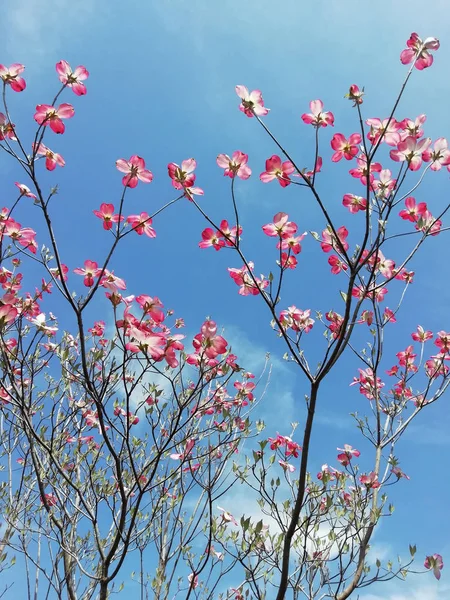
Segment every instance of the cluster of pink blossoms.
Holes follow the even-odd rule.
[[[311,309],[303,310],[299,309],[295,306],[291,306],[281,312],[278,318],[284,330],[291,329],[298,333],[309,333],[313,327],[315,321],[310,317],[311,313]]]
[[[271,450],[275,450],[282,458],[278,461],[280,465],[285,471],[294,472],[296,467],[288,462],[291,457],[298,458],[299,453],[302,449],[300,445],[287,436],[283,436],[277,433],[276,438],[268,438]]]
[[[248,179],[251,175],[251,170],[247,163],[248,161],[248,155],[240,151],[235,151],[231,158],[226,154],[218,154],[217,161],[218,166],[224,169],[224,176],[227,176],[233,179],[236,176],[243,180]]]
[[[8,208],[4,207],[0,213],[0,241],[5,238],[9,238],[13,241],[29,251],[34,255],[37,251],[36,232],[32,229],[28,227],[22,227],[22,225],[9,216],[10,212]],[[21,195],[27,195],[32,193],[22,184],[16,184],[21,192]]]
[[[117,327],[123,329],[124,337],[128,340],[124,347],[130,352],[135,353],[142,352],[156,362],[165,360],[170,367],[175,368],[179,363],[175,351],[183,350],[184,346],[181,341],[185,336],[179,334],[173,335],[169,327],[163,324],[165,315],[162,309],[163,305],[158,298],[145,295],[136,297],[132,296],[126,299],[126,306],[124,310],[123,317],[116,322]],[[131,304],[135,299],[142,311],[140,318],[135,317],[131,312]]]
[[[262,228],[265,234],[270,237],[277,237],[279,240],[276,247],[284,252],[281,253],[281,264],[282,268],[295,268],[297,261],[293,263],[289,261],[291,252],[296,255],[301,252],[301,247],[300,243],[306,235],[306,232],[298,236],[296,234],[298,230],[298,226],[295,222],[289,221],[289,217],[286,213],[280,212],[273,216],[273,222],[265,225]]]
[[[193,338],[193,344],[195,352],[187,356],[187,363],[199,367],[205,365],[209,367],[217,367],[220,361],[219,357],[227,354],[228,348],[228,343],[223,337],[217,333],[217,324],[212,320],[208,320],[203,323],[200,332]],[[235,363],[236,356],[232,354],[228,354],[225,363],[235,370],[237,367]]]
[[[229,274],[239,288],[239,294],[244,296],[251,295],[257,295],[269,285],[269,281],[265,279],[263,275],[259,278],[253,275],[254,263],[250,261],[248,263],[239,269],[235,268],[228,268]]]
[[[193,195],[203,195],[203,189],[193,186],[196,178],[194,171],[197,165],[196,160],[192,158],[182,161],[181,166],[175,163],[169,163],[168,168],[168,173],[174,188],[178,190],[182,190],[184,194],[189,200],[193,200]]]
[[[405,199],[405,206],[406,208],[399,212],[399,216],[403,219],[414,223],[416,230],[421,231],[426,234],[434,236],[438,234],[442,226],[442,221],[433,217],[425,202],[416,203],[415,199],[411,196]]]
[[[227,220],[222,220],[220,224],[220,230],[215,230],[211,228],[205,228],[202,233],[202,241],[198,244],[200,248],[207,248],[212,247],[217,251],[225,247],[234,247],[242,232],[242,229],[239,225],[239,232],[237,232],[237,227],[235,226],[230,228]]]
[[[130,215],[126,217],[126,221],[138,235],[145,235],[151,238],[156,237],[156,233],[152,226],[152,219],[147,212],[141,212],[140,214]],[[109,203],[102,203],[99,209],[92,212],[103,221],[103,228],[108,231],[112,229],[114,224],[119,223],[125,220],[125,217],[115,212],[114,204]]]

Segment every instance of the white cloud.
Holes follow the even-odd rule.
[[[48,0],[44,2],[38,2],[34,0],[16,0],[12,2],[7,2],[2,8],[2,17],[3,21],[2,34],[4,47],[14,60],[30,62],[31,57],[38,58],[43,55],[53,53],[63,45],[67,45],[67,36],[76,36],[76,32],[95,15],[98,20],[98,8],[99,0]]]

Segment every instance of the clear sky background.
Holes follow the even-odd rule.
[[[338,224],[357,228],[358,215],[352,217],[341,205],[343,193],[360,191],[359,182],[350,178],[346,164],[332,165],[329,141],[333,132],[351,133],[358,130],[355,112],[343,97],[352,82],[365,87],[364,116],[386,118],[406,73],[398,57],[412,31],[442,40],[433,67],[413,77],[397,115],[399,119],[427,113],[426,136],[450,138],[450,24],[447,0],[379,2],[332,0],[310,3],[294,0],[275,3],[264,0],[129,0],[120,3],[115,0],[6,0],[2,7],[1,63],[21,62],[26,65],[27,91],[13,96],[12,109],[15,123],[25,135],[32,135],[34,105],[50,102],[59,85],[53,65],[60,59],[89,68],[88,96],[78,99],[68,91],[63,100],[74,104],[76,113],[63,136],[48,135],[47,144],[65,157],[66,167],[51,174],[42,170],[41,182],[49,187],[58,183],[60,191],[54,206],[55,226],[65,263],[73,269],[88,259],[101,260],[108,240],[93,212],[103,202],[119,202],[122,178],[113,165],[118,158],[141,154],[156,177],[153,183],[128,193],[127,213],[151,212],[174,197],[165,165],[193,156],[198,160],[197,184],[206,191],[202,204],[214,219],[232,218],[228,181],[214,162],[218,153],[247,152],[253,175],[248,182],[239,182],[237,193],[244,228],[243,245],[247,258],[255,261],[257,273],[274,269],[274,244],[259,229],[282,209],[298,222],[300,230],[323,230],[323,221],[305,190],[292,186],[284,191],[276,182],[265,186],[258,180],[266,158],[277,151],[255,121],[239,113],[235,84],[261,89],[270,112],[266,122],[303,167],[313,166],[312,130],[299,119],[311,100],[320,97],[336,117],[336,127],[323,132],[323,155],[325,164],[318,187]],[[223,327],[242,363],[257,372],[268,350],[273,358],[273,376],[261,416],[272,423],[273,431],[288,434],[290,421],[300,421],[305,382],[280,359],[285,350],[270,329],[268,313],[259,298],[240,298],[225,268],[242,266],[232,254],[197,248],[204,221],[185,200],[153,222],[158,236],[154,241],[130,235],[112,264],[116,273],[126,279],[129,293],[157,295],[187,321],[187,330],[193,333],[208,314]],[[447,473],[450,445],[448,396],[443,398],[411,426],[396,450],[403,468],[412,477],[389,490],[397,511],[378,530],[374,544],[381,559],[407,554],[408,543],[417,543],[419,565],[426,554],[439,552],[450,561],[449,488]],[[431,239],[411,266],[417,274],[386,347],[386,369],[394,364],[395,353],[409,345],[410,334],[419,323],[431,330],[450,329],[449,233]],[[313,473],[324,463],[335,464],[336,448],[346,442],[366,450],[348,413],[369,409],[355,387],[348,388],[358,365],[350,359],[344,361],[322,388],[311,463]],[[317,244],[309,235],[281,303],[316,310],[340,309],[337,285]],[[372,588],[360,600],[444,600],[450,596],[450,579],[445,570],[438,585],[430,575]],[[448,202],[450,181],[447,170],[428,176],[416,196],[436,213]],[[1,156],[2,199],[7,205],[13,200],[18,168]],[[309,346],[314,356],[321,354],[320,330]],[[405,249],[398,245],[391,258],[398,259]],[[73,284],[81,292],[81,278],[72,275]],[[91,316],[98,318],[103,307],[97,305]],[[241,498],[242,510],[251,511]]]

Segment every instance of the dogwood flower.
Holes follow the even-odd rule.
[[[98,263],[87,259],[84,263],[84,268],[78,268],[74,269],[74,273],[84,276],[84,285],[87,287],[92,287],[94,284],[94,279],[100,275],[101,271],[98,267]]]
[[[36,195],[32,193],[30,189],[24,184],[18,183],[20,182],[15,182],[15,184],[18,188],[19,189],[22,196],[30,197],[34,199],[36,199]]]
[[[336,133],[331,140],[331,147],[335,151],[331,159],[334,162],[339,162],[343,157],[347,160],[352,160],[358,152],[358,145],[361,141],[361,135],[357,133],[351,134],[348,139],[341,133]]]
[[[295,169],[292,163],[289,161],[282,162],[280,157],[276,155],[272,155],[269,159],[266,160],[266,171],[260,174],[260,180],[264,183],[268,183],[276,179],[278,179],[279,184],[283,187],[287,187],[291,182],[289,175],[293,173]]]
[[[362,211],[366,210],[367,206],[367,199],[353,194],[345,194],[343,198],[343,204],[352,214],[356,214],[358,211]]]
[[[259,90],[253,90],[251,93],[246,86],[240,85],[236,85],[235,89],[238,96],[241,100],[241,104],[239,106],[239,110],[249,117],[253,117],[254,115],[261,116],[266,116],[270,109],[268,109],[264,106],[264,102],[262,96],[262,92]]]
[[[364,485],[365,485],[367,489],[374,489],[379,488],[381,484],[378,480],[378,475],[374,472],[372,472],[368,474],[364,474],[359,477],[360,482]]]
[[[267,236],[277,237],[276,236],[282,237],[292,235],[296,233],[298,228],[296,224],[288,220],[289,218],[287,214],[282,212],[278,212],[273,218],[273,222],[263,226],[262,229]]]
[[[364,87],[361,91],[359,88],[356,84],[352,84],[349,89],[349,91],[344,97],[354,102],[353,106],[355,107],[358,105],[362,104],[363,102],[362,96],[364,95]]]
[[[423,343],[431,339],[432,339],[433,335],[432,331],[426,331],[423,327],[419,325],[417,328],[416,332],[412,332],[411,336],[413,340],[418,342]]]
[[[50,127],[55,133],[60,134],[64,133],[65,129],[65,126],[62,119],[72,118],[75,112],[73,106],[67,103],[63,103],[57,109],[53,106],[45,104],[37,105],[36,108],[36,112],[34,116],[35,121],[40,125],[45,126],[50,125]]]
[[[63,158],[60,154],[54,152],[47,147],[42,143],[38,145],[32,143],[33,151],[36,155],[45,156],[46,160],[45,164],[47,170],[52,171],[56,168],[57,165],[63,167],[65,166],[65,162]]]
[[[122,179],[122,182],[125,187],[135,188],[137,185],[139,180],[145,183],[150,183],[153,179],[153,174],[147,169],[145,169],[145,163],[144,159],[137,155],[132,155],[128,161],[124,159],[118,159],[116,162],[116,168],[121,172],[125,173],[125,175]]]
[[[24,79],[19,76],[25,69],[24,65],[17,63],[15,63],[6,68],[3,64],[0,64],[0,77],[3,81],[5,85],[10,85],[13,91],[19,92],[23,91],[26,87],[26,83]]]
[[[248,159],[248,155],[240,151],[234,151],[231,158],[226,154],[219,154],[217,158],[217,165],[224,169],[224,176],[227,176],[231,178],[238,177],[244,180],[248,179],[251,174],[251,168],[247,165]]]
[[[310,107],[311,113],[304,113],[301,117],[305,124],[311,124],[315,127],[325,127],[329,125],[334,126],[334,114],[328,111],[323,111],[323,102],[320,100],[314,100],[310,102]]]
[[[448,148],[448,143],[446,139],[441,137],[435,141],[433,149],[428,149],[423,152],[422,157],[425,162],[431,162],[430,166],[431,170],[436,171],[440,170],[443,166],[447,166],[448,170],[450,170],[450,151]]]
[[[99,218],[103,220],[103,228],[106,230],[112,230],[113,223],[117,223],[124,220],[124,217],[114,213],[114,205],[109,203],[102,203],[99,210],[94,210],[93,213]]]
[[[2,113],[0,111],[0,142],[6,139],[10,139],[12,141],[16,141],[17,139],[15,135],[14,124],[8,121],[7,117]]]
[[[83,81],[89,77],[89,73],[84,66],[77,66],[73,72],[68,62],[63,59],[56,64],[56,70],[59,76],[60,81],[66,86],[71,88],[74,93],[78,96],[86,95],[87,91]]]
[[[370,130],[367,136],[374,146],[380,140],[391,146],[396,146],[401,141],[400,132],[402,124],[397,122],[394,118],[390,119],[386,118],[382,120],[378,118],[370,118],[366,120],[366,124],[370,126]]]
[[[151,238],[156,237],[156,233],[152,227],[152,220],[146,212],[143,212],[138,215],[129,215],[126,220],[133,228],[139,236],[140,235],[144,234]]]
[[[417,33],[412,33],[410,37],[406,42],[407,48],[402,51],[400,57],[402,64],[408,64],[415,60],[414,66],[419,70],[422,70],[432,65],[433,61],[433,57],[430,53],[430,51],[435,51],[439,49],[440,44],[438,39],[433,37],[428,37],[423,42]]]
[[[431,143],[431,138],[425,138],[418,140],[411,136],[407,136],[404,141],[399,142],[396,150],[391,150],[390,155],[391,159],[397,162],[401,162],[406,161],[410,170],[417,171],[421,167],[423,158],[422,155],[427,150]]]
[[[424,562],[424,567],[430,570],[433,570],[433,573],[436,579],[439,580],[441,576],[441,570],[443,569],[444,565],[442,557],[440,554],[435,554],[431,556],[427,556]]]

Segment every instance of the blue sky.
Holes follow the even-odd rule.
[[[67,166],[50,174],[43,171],[41,181],[49,187],[58,182],[60,191],[53,213],[64,261],[72,268],[102,256],[108,241],[92,211],[103,202],[117,202],[121,192],[120,175],[114,168],[115,160],[135,154],[143,156],[156,178],[150,186],[141,185],[127,196],[129,212],[152,211],[174,197],[165,165],[193,156],[198,161],[197,182],[206,192],[201,204],[214,219],[232,217],[228,183],[214,162],[218,152],[247,151],[254,176],[247,182],[239,182],[237,194],[244,228],[243,246],[247,256],[256,262],[256,271],[267,273],[274,264],[273,244],[259,229],[279,210],[287,211],[299,224],[300,230],[321,230],[324,222],[304,189],[260,184],[258,176],[275,148],[256,123],[240,114],[234,88],[237,83],[260,89],[271,112],[266,122],[302,166],[312,167],[312,130],[299,119],[311,99],[320,98],[336,117],[335,131],[357,132],[356,114],[343,96],[352,82],[366,88],[364,115],[384,118],[388,113],[406,71],[397,58],[412,30],[442,40],[432,69],[415,73],[399,111],[399,118],[427,113],[426,136],[450,138],[449,94],[450,22],[443,17],[448,9],[447,0],[434,0],[428,11],[420,1],[378,1],[372,10],[364,2],[332,0],[312,4],[289,0],[278,5],[264,0],[229,1],[165,1],[47,0],[45,4],[29,0],[17,0],[3,8],[4,30],[2,63],[20,62],[26,64],[27,91],[14,96],[14,120],[25,134],[31,134],[34,104],[50,102],[58,83],[54,66],[59,59],[86,66],[90,72],[87,97],[79,99],[68,92],[64,100],[74,104],[76,112],[64,136],[47,138],[49,145],[64,156]],[[240,298],[225,268],[242,264],[230,253],[199,250],[197,245],[205,222],[185,200],[153,222],[158,236],[154,241],[130,235],[113,264],[116,273],[125,277],[129,292],[156,295],[185,319],[191,333],[208,314],[224,327],[238,355],[258,368],[268,350],[274,358],[274,371],[262,414],[281,432],[293,420],[303,421],[300,410],[306,382],[280,360],[284,350],[270,330],[268,313],[259,298]],[[412,426],[397,449],[402,466],[412,479],[390,489],[397,510],[376,535],[375,544],[386,554],[404,553],[409,542],[418,543],[419,557],[432,552],[450,553],[447,507],[450,491],[444,468],[450,453],[448,398],[444,398]],[[394,353],[409,344],[409,335],[419,323],[434,331],[450,328],[449,264],[446,260],[447,233],[429,242],[411,267],[418,273],[386,346],[387,368],[394,364]],[[335,460],[335,448],[345,443],[364,448],[348,413],[366,410],[365,401],[350,384],[357,365],[345,360],[323,387],[317,427],[313,441],[312,472]],[[282,304],[322,310],[339,309],[338,282],[329,275],[325,258],[309,235],[304,241],[299,270],[291,276]],[[336,223],[351,226],[359,216],[351,217],[341,205],[342,193],[359,190],[343,165],[330,165],[329,131],[323,131],[325,167],[319,185]],[[397,586],[388,585],[360,597],[366,600],[404,600],[422,585],[421,600],[445,599],[450,589],[445,571],[438,589],[431,576]],[[437,212],[448,201],[448,171],[428,176],[417,196]],[[0,173],[4,182],[16,181],[16,166],[1,158]],[[320,334],[310,344],[312,354],[320,354]],[[2,196],[7,204],[9,187],[5,183]],[[282,409],[287,423],[276,420]]]

